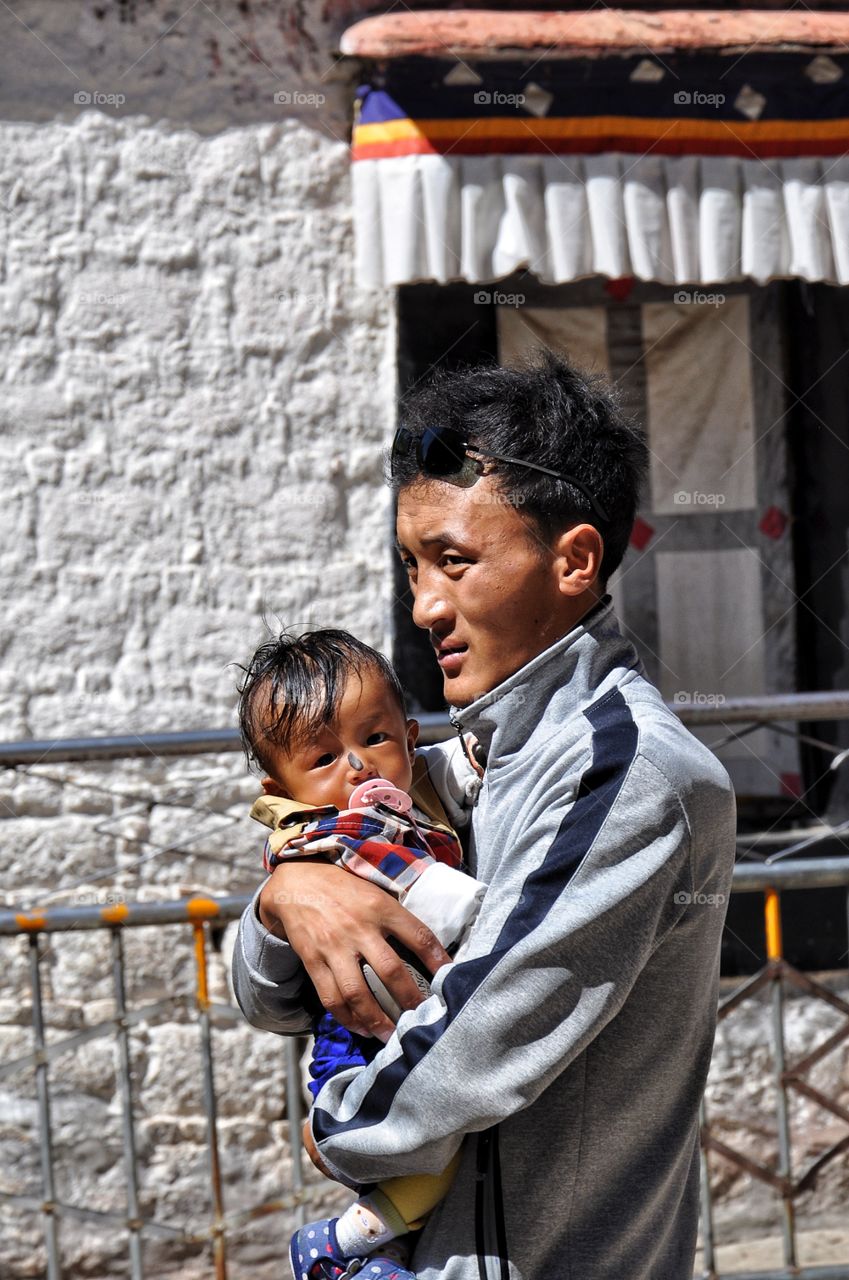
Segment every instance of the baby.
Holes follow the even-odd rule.
[[[271,828],[263,859],[269,872],[288,857],[320,856],[380,885],[429,926],[453,957],[466,941],[486,887],[461,870],[462,849],[454,828],[467,825],[482,773],[472,754],[474,743],[461,739],[416,751],[418,723],[407,718],[403,692],[395,672],[384,657],[345,631],[321,630],[295,638],[284,635],[260,647],[249,663],[240,696],[240,727],[248,756],[264,771],[263,794],[254,804],[251,815]],[[416,1228],[449,1189],[459,1155],[442,1174],[396,1178],[369,1191],[339,1217],[303,1226],[292,1238],[290,1256],[295,1280],[342,1280],[368,1263],[369,1280],[416,1280],[406,1266],[408,1252],[401,1238]],[[315,1041],[310,1070],[313,1100],[332,1074],[370,1062],[382,1046],[379,1041],[354,1035],[317,1007],[313,1021]],[[396,1021],[402,1013],[369,965],[363,972],[381,1007]],[[430,989],[425,975],[410,969],[425,994]]]

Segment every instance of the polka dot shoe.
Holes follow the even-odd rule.
[[[402,1246],[394,1244],[382,1246],[379,1254],[353,1258],[345,1258],[338,1244],[335,1228],[336,1218],[307,1224],[293,1235],[290,1246],[290,1258],[293,1280],[346,1280],[357,1275],[362,1280],[416,1280],[415,1276],[402,1264],[405,1253]]]

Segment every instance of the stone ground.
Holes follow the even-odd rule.
[[[781,1267],[783,1256],[782,1240],[780,1236],[754,1238],[718,1247],[716,1257],[720,1275],[731,1272],[764,1270]],[[797,1259],[801,1266],[817,1266],[841,1264],[849,1264],[849,1229],[832,1228],[800,1232],[797,1237],[798,1247]],[[703,1256],[700,1250],[696,1258],[696,1276],[702,1272]]]
[[[742,1272],[747,1273],[781,1268],[783,1259],[783,1242],[780,1235],[768,1235],[719,1245],[715,1252],[719,1276],[730,1276]],[[797,1232],[797,1260],[800,1266],[808,1267],[845,1264],[849,1268],[849,1228],[833,1227]],[[172,1280],[198,1280],[203,1273],[194,1270],[172,1274]],[[693,1275],[698,1278],[704,1275],[703,1253],[699,1248]],[[265,1280],[257,1272],[251,1271],[250,1280]],[[239,1273],[247,1279],[247,1272]]]

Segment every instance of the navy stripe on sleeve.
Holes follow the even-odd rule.
[[[543,923],[592,846],[618,796],[637,750],[638,731],[627,703],[617,688],[583,711],[592,726],[592,759],[581,778],[575,801],[567,813],[542,863],[528,876],[519,899],[504,924],[498,938],[489,954],[455,964],[446,976],[441,990],[447,1009],[435,1023],[412,1028],[402,1036],[403,1055],[380,1071],[356,1112],[347,1122],[337,1122],[328,1112],[315,1108],[312,1118],[313,1133],[317,1143],[330,1136],[379,1124],[386,1116],[407,1075],[437,1041],[503,957],[515,944]]]

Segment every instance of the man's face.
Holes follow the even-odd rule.
[[[375,778],[385,778],[404,791],[409,791],[412,779],[412,764],[418,728],[416,721],[405,719],[394,692],[376,670],[365,668],[361,675],[351,674],[341,695],[335,720],[308,738],[295,741],[288,751],[267,742],[262,750],[273,775],[264,789],[312,805],[333,805],[340,809],[346,809],[351,792],[359,783]]]
[[[490,691],[572,628],[575,601],[565,600],[558,587],[555,558],[536,535],[529,519],[507,504],[495,480],[485,475],[473,487],[464,489],[438,480],[418,480],[404,487],[398,496],[397,535],[400,554],[407,568],[414,600],[413,618],[418,626],[428,629],[444,679],[444,694],[449,703],[462,708]]]

